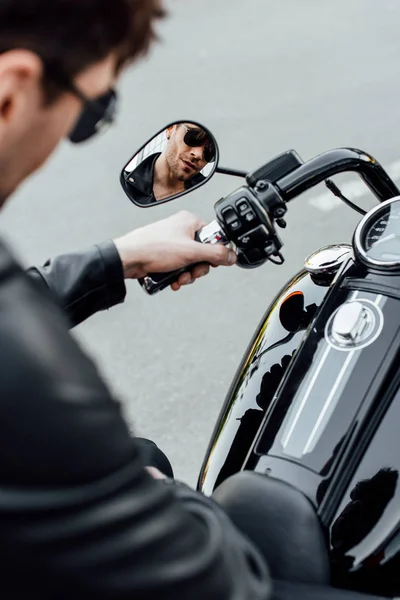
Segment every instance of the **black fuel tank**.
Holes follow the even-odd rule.
[[[329,289],[326,285],[317,285],[306,271],[301,271],[279,292],[263,318],[243,358],[227,396],[216,425],[202,466],[197,488],[209,496],[224,479],[241,469],[268,407],[295,351],[298,347],[308,326]]]
[[[400,596],[400,489],[398,484],[400,464],[399,451],[400,387],[400,288],[392,276],[390,296],[379,292],[389,290],[387,281],[379,275],[374,276],[374,292],[370,292],[369,274],[364,275],[355,265],[326,297],[323,305],[303,340],[265,417],[243,467],[283,480],[301,490],[314,505],[326,530],[330,546],[333,580],[338,586],[381,595]],[[338,336],[332,336],[332,322],[348,306],[357,309],[361,306],[370,311],[371,321],[358,341],[346,343]],[[336,323],[336,335],[342,325],[339,319]]]

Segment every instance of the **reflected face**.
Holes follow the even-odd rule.
[[[184,182],[189,180],[196,175],[206,166],[207,162],[204,158],[204,153],[205,147],[209,142],[208,135],[205,139],[203,145],[193,147],[189,146],[185,143],[184,138],[188,130],[193,130],[197,132],[204,132],[198,126],[190,123],[178,124],[171,127],[166,130],[168,142],[165,152],[166,159],[169,169],[176,179]]]

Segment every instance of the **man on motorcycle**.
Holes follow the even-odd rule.
[[[236,260],[226,248],[198,244],[192,240],[202,221],[187,213],[180,214],[132,232],[114,242],[106,242],[85,252],[61,256],[25,273],[4,243],[0,242],[0,397],[0,551],[2,596],[16,598],[170,598],[266,599],[271,588],[265,563],[257,550],[232,524],[217,504],[181,484],[151,478],[139,446],[129,433],[120,410],[94,366],[68,333],[68,327],[124,299],[124,278],[139,278],[152,271],[168,271],[196,262],[201,264],[180,278],[174,289],[208,272],[206,264],[229,265]],[[1,0],[0,5],[0,198],[1,206],[24,179],[42,165],[64,135],[78,142],[91,136],[102,121],[111,121],[116,97],[112,89],[122,68],[146,51],[153,37],[153,20],[161,13],[157,0]],[[58,301],[69,321],[64,317],[54,299]]]
[[[195,263],[202,263],[179,279],[174,290],[206,273],[208,264],[229,265],[236,260],[225,247],[201,245],[192,240],[202,221],[187,213],[182,213],[132,232],[114,242],[109,241],[82,252],[57,257],[42,267],[25,272],[2,241],[0,247],[0,588],[3,598],[83,598],[204,600],[264,600],[270,597],[271,585],[266,563],[256,546],[236,528],[217,503],[151,469],[140,444],[131,436],[117,404],[92,363],[67,330],[98,311],[123,301],[125,294],[124,278],[139,278],[153,271],[168,271]],[[153,20],[162,13],[156,0],[0,0],[0,205],[45,161],[62,138],[68,135],[75,142],[90,138],[103,123],[112,121],[116,97],[113,87],[122,68],[147,50],[153,37]],[[322,598],[315,589],[309,597]],[[299,598],[296,587],[290,598]]]

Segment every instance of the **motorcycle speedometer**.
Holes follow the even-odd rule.
[[[400,196],[399,196],[382,203],[370,211],[362,220],[359,224],[355,232],[353,242],[355,253],[358,259],[366,265],[379,269],[400,270]]]

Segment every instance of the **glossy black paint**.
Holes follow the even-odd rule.
[[[369,269],[357,262],[347,271],[341,285],[349,289],[369,292],[373,292],[377,294],[382,294],[389,297],[400,299],[400,288],[399,273],[389,271],[383,272],[376,269]]]
[[[373,401],[385,374],[384,366],[400,325],[400,302],[390,299],[382,298],[380,305],[384,316],[383,330],[375,342],[364,349],[351,352],[337,350],[329,346],[324,334],[327,317],[340,305],[357,295],[357,300],[363,298],[373,302],[377,301],[377,294],[341,289],[332,296],[318,316],[313,328],[302,347],[288,374],[284,385],[278,393],[278,397],[261,433],[256,448],[258,454],[267,454],[296,462],[320,474],[333,466],[332,462],[340,452],[340,446],[344,445],[353,428],[361,403]],[[321,418],[323,414],[327,420],[326,427],[321,421],[319,433],[312,436],[316,424]],[[328,421],[329,410],[333,411]],[[294,415],[290,420],[290,411]]]
[[[399,445],[400,391],[398,390],[357,469],[332,520],[329,532],[334,582],[339,586],[392,596],[398,596],[400,592],[400,497],[399,476],[400,464]]]
[[[266,412],[273,398],[274,393],[282,378],[294,352],[299,345],[309,324],[327,292],[328,287],[317,285],[306,271],[301,271],[281,290],[264,316],[246,352],[229,391],[215,427],[201,470],[197,488],[208,495],[226,478],[241,469]]]
[[[338,173],[350,171],[357,172],[376,197],[381,201],[389,199],[400,194],[400,191],[376,159],[364,151],[351,148],[342,148],[328,151],[308,161],[290,174],[276,182],[278,188],[286,202],[290,200],[328,178]]]
[[[400,404],[400,298],[400,277],[376,272],[372,274],[359,264],[351,264],[327,294],[324,302],[290,366],[260,429],[244,467],[285,481],[301,490],[315,506],[327,531],[330,542],[334,583],[341,587],[394,596],[400,596],[400,492],[398,486],[398,474],[400,469],[399,440]],[[323,333],[326,321],[338,305],[354,297],[379,305],[383,315],[383,327],[379,336],[372,344],[353,353],[329,349]],[[336,385],[338,389],[335,408],[312,449],[305,453],[313,426],[323,411],[324,403]],[[297,421],[293,434],[298,438],[287,444],[288,425],[298,414],[302,415]],[[376,292],[364,291],[370,286],[372,276]],[[394,291],[389,297],[381,294],[389,287]],[[342,360],[348,361],[346,369]]]

